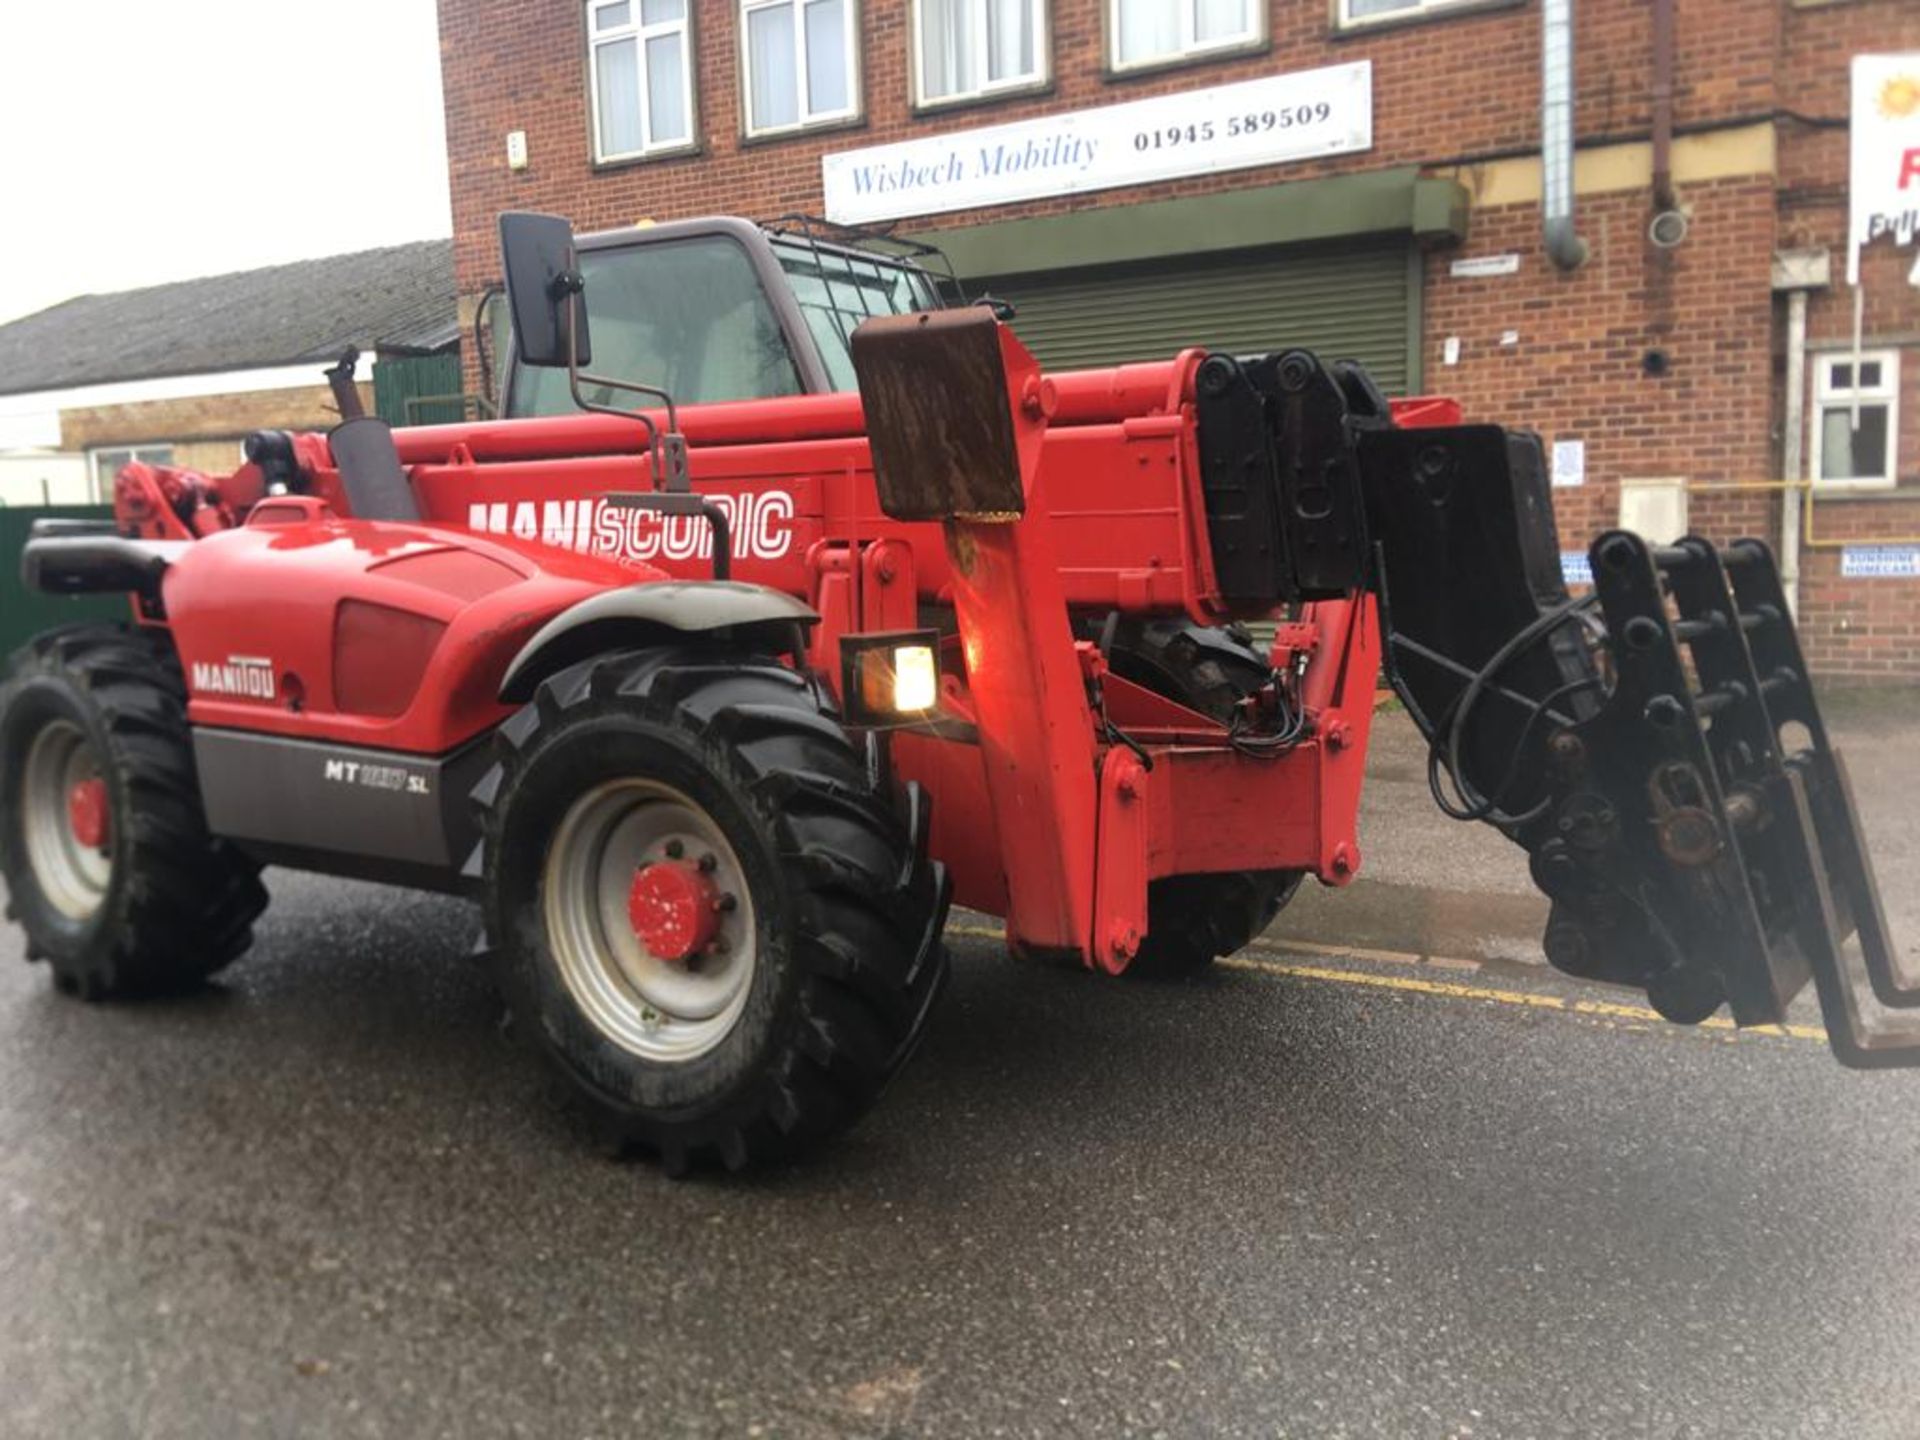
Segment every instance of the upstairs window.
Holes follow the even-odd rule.
[[[1418,16],[1446,10],[1464,4],[1482,3],[1482,0],[1339,0],[1339,19],[1342,26],[1362,25],[1370,22]]]
[[[1820,357],[1815,370],[1815,413],[1814,478],[1819,481],[1849,481],[1858,484],[1893,486],[1896,476],[1896,439],[1898,432],[1899,354],[1893,351],[1867,351],[1856,357],[1850,353]],[[1858,423],[1853,422],[1857,403]]]
[[[1222,50],[1242,48],[1262,42],[1265,5],[1251,0],[1111,0],[1110,29],[1113,68],[1118,70],[1169,63]]]
[[[856,42],[857,25],[851,0],[743,0],[741,11],[744,62],[745,128],[747,135],[770,134],[854,117],[858,110]]]
[[[913,8],[915,31],[915,94],[921,104],[935,104],[990,96],[996,93],[1034,87],[1045,81],[1044,0],[917,0]]]
[[[587,0],[595,159],[603,162],[689,148],[693,145],[693,92],[687,0]]]

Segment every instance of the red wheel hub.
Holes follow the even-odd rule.
[[[636,871],[628,896],[628,916],[634,932],[655,958],[679,962],[701,951],[713,940],[718,928],[719,906],[712,886],[705,875],[693,865],[669,860],[646,864]]]
[[[98,850],[106,848],[110,836],[108,798],[104,779],[96,777],[78,782],[67,793],[67,814],[71,832],[76,842],[85,847]]]

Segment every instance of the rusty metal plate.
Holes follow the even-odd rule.
[[[938,520],[957,515],[1017,517],[1024,513],[1025,501],[999,324],[986,308],[968,308],[868,319],[852,335],[852,356],[861,394],[881,510],[898,520]]]

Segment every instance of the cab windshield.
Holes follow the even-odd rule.
[[[777,315],[744,246],[730,236],[715,235],[582,252],[579,257],[591,319],[592,373],[664,387],[683,405],[799,394],[805,388]],[[890,260],[773,237],[773,249],[834,390],[856,390],[848,340],[857,324],[870,316],[934,308],[940,302],[925,272]],[[575,411],[565,370],[514,366],[507,411],[512,416],[558,415]],[[602,404],[632,403],[612,388],[586,386],[587,399]]]
[[[727,236],[700,236],[613,249],[584,250],[578,255],[589,309],[592,373],[664,387],[682,404],[771,397],[800,393],[802,384],[777,318],[743,246]],[[575,410],[565,369],[515,366],[507,413],[517,416],[566,414]],[[587,399],[604,404],[634,403],[633,398],[610,388],[586,386]]]

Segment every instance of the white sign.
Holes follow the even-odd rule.
[[[1450,275],[1457,278],[1479,278],[1509,275],[1517,273],[1520,263],[1519,253],[1506,253],[1453,260],[1450,264]]]
[[[1920,546],[1847,546],[1842,549],[1842,576],[1848,578],[1920,578]]]
[[[1586,477],[1586,459],[1584,441],[1576,439],[1554,441],[1551,455],[1551,483],[1554,488],[1568,488],[1584,485]]]
[[[1561,565],[1564,583],[1569,586],[1584,585],[1591,585],[1593,581],[1589,552],[1583,550],[1561,551]]]
[[[821,159],[826,218],[855,225],[1359,151],[1372,147],[1371,62],[1358,62],[826,155]]]
[[[1859,285],[1859,249],[1883,236],[1892,236],[1898,245],[1910,245],[1920,231],[1920,52],[1901,55],[1866,55],[1853,57],[1851,81],[1850,233],[1847,282]]]

